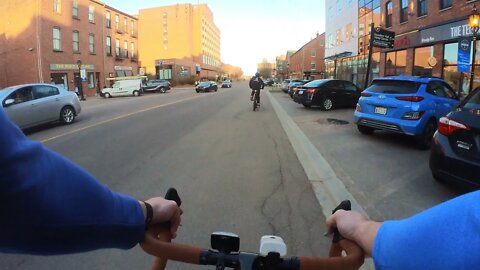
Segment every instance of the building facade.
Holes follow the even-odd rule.
[[[473,88],[480,86],[480,43],[477,43],[477,54],[475,58],[475,75],[472,79],[470,72],[458,72],[457,64],[458,46],[459,41],[472,36],[473,32],[468,25],[468,17],[472,12],[473,7],[478,1],[449,0],[431,1],[421,0],[417,1],[381,1],[382,27],[396,33],[394,48],[390,50],[383,50],[380,59],[381,75],[396,75],[401,74],[419,76],[435,76],[444,78],[456,91],[463,95],[468,93],[470,89],[470,82],[473,81]],[[470,71],[472,66],[472,55],[470,61]],[[467,40],[471,45],[471,40]]]
[[[220,55],[220,32],[214,21],[213,14],[206,4],[195,5],[191,4],[178,4],[139,10],[139,31],[140,45],[139,50],[141,51],[140,62],[149,77],[179,81],[190,78],[193,76],[213,78],[219,76],[221,64]]]
[[[324,60],[325,52],[325,33],[317,34],[315,38],[311,40],[290,56],[289,61],[289,77],[295,79],[320,79],[324,78],[325,74],[325,64]]]
[[[0,5],[0,11],[6,23],[0,26],[0,65],[4,68],[0,69],[0,88],[23,83],[42,82],[60,84],[73,91],[81,82],[84,95],[93,95],[109,84],[107,78],[115,75],[117,70],[130,70],[130,74],[137,73],[138,68],[137,61],[130,57],[121,59],[108,55],[108,41],[119,39],[123,44],[127,43],[136,56],[137,38],[129,33],[112,32],[109,27],[107,14],[121,18],[131,27],[135,28],[138,23],[136,18],[106,5],[102,2],[93,0],[74,0],[70,1],[52,0],[4,0]],[[85,77],[82,83],[80,79],[80,68],[85,70]]]
[[[336,1],[326,1],[327,18],[326,21],[326,52],[325,61],[327,77],[347,80],[351,81],[361,87],[365,85],[367,62],[369,48],[371,25],[380,26],[381,15],[380,0],[338,0]],[[380,54],[380,50],[373,47],[372,57],[371,74],[370,79],[380,76],[379,62]]]

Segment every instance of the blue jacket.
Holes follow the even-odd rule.
[[[372,256],[377,269],[394,270],[432,269],[441,270],[480,269],[480,190],[457,197],[404,220],[388,221],[382,224],[375,239]]]
[[[144,216],[137,199],[113,192],[99,182],[84,170],[58,154],[46,148],[38,142],[30,140],[14,125],[8,120],[4,111],[0,107],[0,252],[13,253],[41,254],[45,255],[70,253],[86,251],[102,248],[119,248],[126,249],[134,247],[140,241],[145,229]]]

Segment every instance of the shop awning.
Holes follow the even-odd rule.
[[[335,60],[339,58],[342,58],[347,57],[352,55],[352,52],[345,51],[345,52],[340,53],[326,57],[325,56],[324,60]]]

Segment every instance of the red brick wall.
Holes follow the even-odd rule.
[[[325,70],[324,55],[325,57],[325,33],[317,36],[301,48],[290,57],[289,63],[289,67],[290,73],[292,78],[303,78],[303,72],[308,71],[324,72]],[[316,67],[315,69],[311,69],[311,63],[315,63]],[[321,75],[314,75],[315,79],[319,79]],[[315,56],[312,56],[312,51],[315,51]]]

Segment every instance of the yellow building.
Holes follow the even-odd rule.
[[[206,4],[195,5],[191,4],[178,4],[174,5],[143,9],[139,10],[139,58],[141,66],[149,77],[179,81],[190,79],[197,74],[201,77],[215,78],[218,74],[221,66],[220,53],[220,32],[214,21],[213,14]]]

